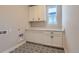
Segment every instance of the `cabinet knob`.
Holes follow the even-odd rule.
[[[40,18],[37,19],[40,20]]]
[[[51,36],[52,39],[54,36]]]

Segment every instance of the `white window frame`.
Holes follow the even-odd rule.
[[[51,7],[56,7],[57,8],[57,5],[47,5],[46,8],[46,17],[47,15],[46,19],[47,17],[46,21],[47,20],[46,22],[48,27],[52,27],[50,26],[55,27],[57,27],[58,23],[57,21],[57,24],[48,24],[48,19],[49,21],[48,16],[48,8]],[[56,10],[56,21],[57,19],[57,9]]]

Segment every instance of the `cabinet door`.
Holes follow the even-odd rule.
[[[58,47],[63,47],[63,43],[62,45],[63,41],[62,43],[62,37],[57,37],[53,36],[55,37],[52,39],[52,45]]]
[[[63,47],[63,41],[62,32],[54,32],[53,35],[54,36],[52,40],[53,42],[52,41],[53,46],[62,47]]]
[[[38,5],[40,6],[35,6],[29,7],[29,18],[30,20],[28,21],[42,21],[46,20],[45,16],[46,18],[46,7],[42,5]]]
[[[34,21],[34,8],[33,7],[29,7],[29,21]]]
[[[38,10],[38,6],[33,6],[33,8],[34,12],[33,10],[34,21],[38,21],[38,16],[37,18]]]
[[[33,7],[29,7],[29,18],[30,20],[28,21],[38,21],[38,16],[37,18],[38,12],[38,6],[31,6]]]
[[[32,42],[38,43],[39,42],[38,37],[39,39],[39,34],[35,31],[27,31],[26,34],[26,40]]]
[[[45,17],[46,13],[45,15],[46,11],[46,7],[42,5],[43,6],[37,6],[37,15],[38,21],[44,21],[45,19]]]
[[[45,31],[41,33],[41,38],[42,36],[43,42],[42,43],[46,45],[51,45],[51,43],[50,32],[46,31]]]
[[[50,41],[52,41],[50,39],[49,32],[36,31],[27,31],[26,34],[26,40],[31,42],[40,43],[41,44],[50,45]]]

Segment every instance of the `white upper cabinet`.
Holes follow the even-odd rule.
[[[34,8],[33,7],[29,7],[29,21],[34,21]]]
[[[45,12],[46,14],[46,6],[42,5],[35,5],[37,6],[33,6],[29,7],[29,21],[45,21],[46,20],[45,16],[46,16]]]

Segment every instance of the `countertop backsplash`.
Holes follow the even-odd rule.
[[[46,29],[62,29],[62,26],[56,25],[52,26],[54,25],[49,25],[45,22],[31,22],[30,24],[29,22],[31,30],[32,28],[35,29],[33,28],[37,29],[35,28],[41,29],[39,28]]]

